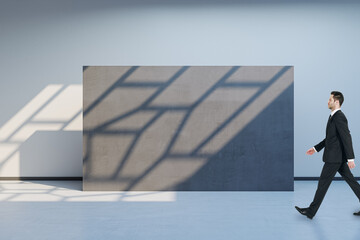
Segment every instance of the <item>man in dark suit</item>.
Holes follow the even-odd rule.
[[[309,156],[320,151],[324,148],[323,158],[324,164],[313,201],[308,208],[300,208],[296,206],[295,207],[300,213],[311,219],[314,217],[320,206],[331,183],[337,171],[343,177],[360,201],[360,186],[352,174],[350,170],[351,169],[355,168],[353,147],[352,146],[352,141],[346,117],[340,108],[344,100],[343,93],[336,91],[332,91],[328,102],[328,106],[331,111],[326,129],[326,135],[325,139],[306,152]],[[360,211],[353,214],[360,216]]]

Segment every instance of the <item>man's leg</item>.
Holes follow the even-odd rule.
[[[325,163],[322,170],[318,184],[317,190],[315,194],[313,202],[312,202],[309,207],[309,211],[314,217],[319,208],[331,183],[333,179],[341,164],[339,163]]]
[[[340,174],[345,180],[351,188],[359,200],[360,202],[360,185],[356,180],[350,170],[346,162],[344,162],[340,167],[338,171]]]

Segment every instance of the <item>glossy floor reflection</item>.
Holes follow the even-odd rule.
[[[51,181],[34,181],[30,182],[16,181],[1,181],[0,186],[0,239],[156,239],[308,239],[359,239],[360,233],[360,217],[353,216],[353,211],[360,211],[360,203],[344,181],[334,181],[331,186],[324,201],[315,218],[310,220],[301,215],[294,209],[294,204],[305,208],[311,201],[315,192],[317,181],[295,181],[295,192],[81,192],[81,182]]]

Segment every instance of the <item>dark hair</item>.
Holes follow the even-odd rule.
[[[333,95],[333,97],[334,101],[338,100],[340,104],[340,106],[341,106],[344,100],[344,97],[342,93],[338,91],[333,91],[332,90],[331,95]]]

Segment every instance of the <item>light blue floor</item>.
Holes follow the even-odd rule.
[[[32,239],[36,240],[47,239],[119,239],[123,240],[132,239],[164,239],[168,240],[181,239],[243,239],[333,239],[360,240],[360,217],[354,216],[353,212],[360,210],[360,203],[344,181],[334,181],[331,186],[320,209],[314,219],[310,220],[299,214],[294,208],[295,204],[303,208],[311,202],[315,191],[317,182],[313,181],[295,181],[295,192],[178,192],[168,201],[124,201],[111,198],[99,201],[101,193],[81,192],[81,182],[36,182],[44,187],[53,190],[41,193],[49,196],[47,200],[36,195],[42,190],[29,184],[23,189],[24,183],[20,182],[9,185],[0,185],[0,239]],[[69,195],[79,197],[80,201],[70,201]],[[56,196],[68,196],[64,198],[53,198]],[[15,199],[22,194],[21,198]]]

